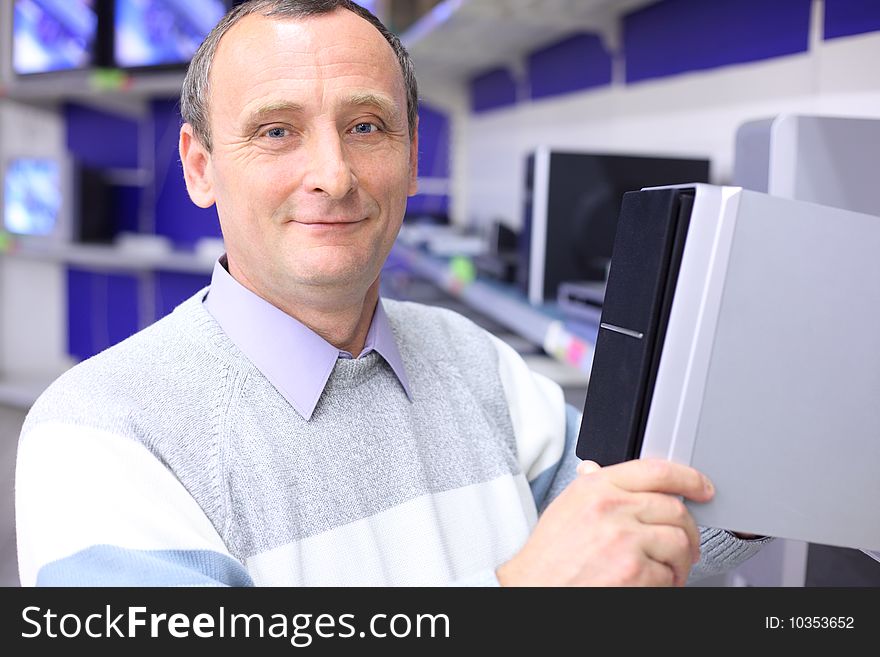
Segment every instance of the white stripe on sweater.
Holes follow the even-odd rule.
[[[524,544],[537,520],[534,502],[528,485],[523,476],[506,474],[490,481],[419,497],[377,514],[262,553],[247,560],[247,568],[256,586],[436,586],[470,576],[479,571],[493,570],[513,556]]]
[[[15,496],[20,579],[23,586],[34,586],[40,568],[46,564],[71,555],[94,545],[105,544],[140,550],[210,550],[230,556],[216,530],[186,489],[145,447],[131,439],[106,432],[62,423],[44,423],[36,426],[23,437],[18,447]]]
[[[510,412],[516,440],[520,467],[530,482],[542,472],[559,461],[563,453],[566,431],[566,420],[564,395],[559,385],[542,375],[531,370],[525,362],[513,348],[495,336],[490,335],[499,355],[499,373]]]

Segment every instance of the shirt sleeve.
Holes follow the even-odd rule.
[[[124,436],[64,423],[40,423],[20,438],[17,458],[15,501],[19,567],[21,586],[245,586],[254,584],[243,565],[230,554],[217,531],[194,499],[172,473],[144,446]]]
[[[720,574],[730,570],[757,553],[765,545],[774,539],[770,537],[761,537],[753,539],[740,539],[725,529],[700,527],[700,561],[692,568],[688,580],[688,585],[710,576]]]

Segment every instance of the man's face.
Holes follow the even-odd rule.
[[[192,153],[183,155],[190,194],[199,206],[216,202],[232,274],[269,301],[287,299],[291,292],[363,294],[376,279],[400,227],[408,195],[416,191],[417,142],[409,138],[405,87],[400,66],[389,44],[372,25],[349,11],[340,11],[300,20],[272,19],[257,15],[246,16],[221,39],[211,68],[209,114],[213,151],[197,163],[201,145],[190,138]]]

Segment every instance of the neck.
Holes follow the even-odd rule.
[[[363,350],[379,297],[379,279],[377,278],[362,297],[344,304],[336,305],[323,304],[319,306],[302,304],[291,307],[278,306],[284,311],[308,327],[338,349],[346,351],[357,357]]]
[[[336,348],[349,352],[356,357],[363,349],[379,297],[379,277],[364,292],[339,295],[329,293],[323,289],[307,289],[302,293],[294,296],[288,291],[282,296],[268,294],[252,284],[248,277],[230,261],[227,261],[227,270],[239,283],[312,330]]]

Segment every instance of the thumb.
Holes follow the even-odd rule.
[[[598,463],[589,460],[585,460],[578,464],[576,470],[578,475],[585,475],[590,474],[597,471],[601,469],[601,467]]]

